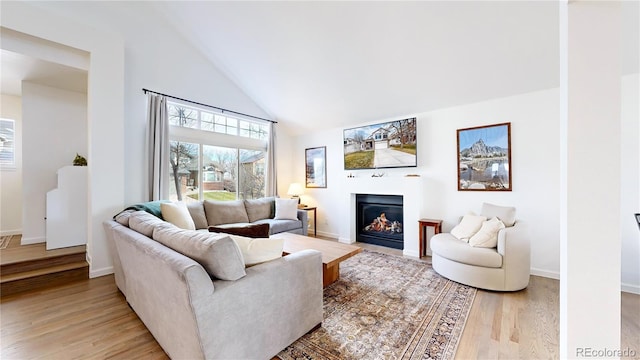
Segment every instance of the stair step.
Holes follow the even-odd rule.
[[[81,261],[49,266],[47,267],[42,267],[30,270],[8,274],[5,274],[3,271],[0,275],[0,283],[4,283],[19,280],[26,279],[43,275],[48,274],[56,273],[79,268],[88,267],[88,263],[85,260]]]
[[[65,264],[59,264],[17,273],[7,274],[2,273],[0,276],[0,296],[5,296],[25,291],[41,289],[52,286],[70,283],[77,280],[86,280],[89,276],[89,267],[87,261],[78,261]]]
[[[84,262],[86,258],[86,254],[83,250],[83,252],[74,253],[55,256],[43,257],[34,259],[18,261],[0,266],[0,274],[4,277],[5,275],[28,272],[40,269],[47,269],[55,266],[73,263]]]

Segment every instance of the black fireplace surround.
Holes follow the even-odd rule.
[[[384,246],[397,249],[404,249],[403,236],[403,196],[393,195],[356,194],[356,224],[357,228],[356,241],[361,242]]]

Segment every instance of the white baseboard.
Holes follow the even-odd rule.
[[[353,241],[349,238],[338,237],[338,242],[348,244],[352,244],[356,242],[354,241]]]
[[[89,274],[89,278],[95,278],[108,275],[113,274],[113,267],[111,266],[99,269],[90,269]]]
[[[317,231],[317,235],[320,236],[328,237],[334,239],[338,239],[338,234],[331,233],[322,231]],[[311,231],[309,231],[308,236],[312,236],[313,232]]]
[[[539,276],[553,279],[560,280],[560,274],[557,272],[532,268],[530,271],[531,275]],[[624,292],[636,294],[640,295],[640,286],[631,284],[621,283],[621,291]]]
[[[640,287],[639,285],[635,285],[623,283],[621,285],[621,291],[629,293],[636,294],[640,295]]]
[[[22,233],[22,229],[15,229],[13,230],[0,230],[0,236],[17,235],[21,234]]]
[[[40,243],[44,243],[46,242],[46,238],[44,237],[35,237],[27,238],[23,237],[21,240],[21,245],[27,245]]]
[[[544,270],[535,268],[531,268],[530,270],[530,274],[532,275],[559,280],[560,278],[560,274],[559,272]]]
[[[420,258],[418,251],[404,249],[403,252],[403,256],[406,256],[416,258]]]

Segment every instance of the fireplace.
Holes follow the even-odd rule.
[[[403,196],[394,195],[356,194],[356,227],[357,231],[356,238],[357,241],[399,249],[404,249],[403,212]]]

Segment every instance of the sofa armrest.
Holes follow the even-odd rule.
[[[215,292],[210,296],[204,296],[194,300],[194,308],[206,358],[257,358],[270,359],[285,347],[323,321],[322,261],[320,252],[313,250],[304,250],[278,259],[247,268],[247,276],[235,281],[215,281]]]
[[[127,302],[171,358],[201,359],[205,358],[199,337],[197,323],[194,318],[192,298],[209,298],[215,293],[213,282],[202,266],[194,260],[174,251],[154,240],[123,226],[118,224],[112,226],[111,231],[116,251],[121,263],[121,267],[125,280],[125,293]]]
[[[307,235],[308,233],[308,213],[306,210],[302,210],[298,209],[297,212],[297,217],[302,223],[302,235]]]
[[[505,283],[508,288],[522,288],[526,287],[529,281],[530,271],[530,242],[526,224],[518,220],[512,227],[508,227],[499,231],[498,236],[498,243],[497,250],[503,257],[503,267],[505,270]]]

